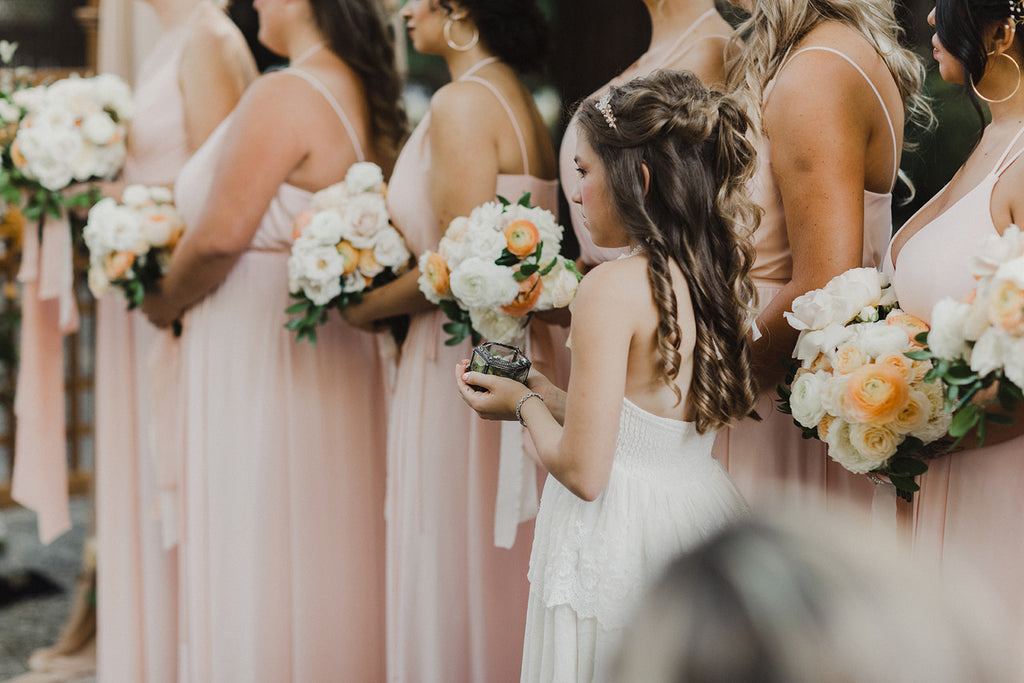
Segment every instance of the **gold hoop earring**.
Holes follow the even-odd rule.
[[[1010,94],[1000,99],[991,99],[981,94],[973,81],[973,77],[969,77],[971,88],[977,97],[989,103],[1000,103],[1005,102],[1012,98],[1017,93],[1020,88],[1022,79],[1022,75],[1020,67],[1014,58],[1005,52],[998,55],[1009,59],[1013,65],[1017,73],[1017,79],[1016,86]]]
[[[443,27],[443,34],[447,44],[450,48],[457,51],[464,52],[469,50],[476,46],[479,40],[479,31],[474,25],[473,30],[473,35],[470,41],[463,45],[458,45],[451,36],[451,29],[455,22],[451,17],[447,18]]]

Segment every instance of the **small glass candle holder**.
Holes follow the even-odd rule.
[[[470,365],[470,371],[500,376],[515,380],[525,384],[531,367],[531,362],[517,347],[495,342],[486,342],[473,349]]]

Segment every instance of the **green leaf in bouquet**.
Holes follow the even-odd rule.
[[[955,413],[950,423],[949,430],[950,435],[956,437],[961,438],[968,433],[970,429],[974,427],[979,423],[981,416],[981,411],[977,405],[973,404],[967,404],[962,409]]]
[[[904,456],[893,456],[889,462],[889,470],[898,475],[904,475],[912,477],[920,475],[927,471],[928,465],[923,461],[916,458]]]
[[[909,351],[904,353],[905,356],[914,360],[929,360],[934,357],[931,351],[926,349]]]
[[[522,281],[527,279],[537,272],[540,268],[535,264],[523,264],[518,271],[517,271],[512,275],[516,281]]]
[[[309,301],[305,299],[285,309],[285,313],[291,315],[302,313],[306,311],[308,307],[313,304]]]
[[[536,250],[533,254],[534,259],[534,263],[539,265],[542,253],[543,253],[544,241],[539,241]]]
[[[579,270],[576,265],[574,261],[568,259],[563,262],[566,268],[576,275],[578,281],[583,279],[583,274]]]
[[[520,206],[530,208],[531,193],[526,191],[520,198],[517,203]]]
[[[1002,409],[1009,413],[1014,412],[1018,401],[1024,400],[1021,389],[1009,381],[1005,380],[999,383],[997,394],[997,399]]]
[[[923,346],[928,346],[928,331],[918,333],[914,338],[914,341]]]
[[[511,203],[508,199],[501,195],[496,195],[496,198],[503,207],[507,207],[511,205]]]
[[[439,302],[440,308],[450,320],[457,321],[462,321],[466,314],[454,300],[444,299]]]
[[[520,262],[520,258],[506,248],[504,248],[500,256],[495,261],[495,265],[506,266],[513,266]]]
[[[1013,424],[1014,420],[1010,415],[999,413],[995,413],[985,412],[985,422],[998,425],[1008,425]]]
[[[542,277],[547,276],[553,269],[558,262],[557,258],[551,261],[548,265],[542,268],[539,272]]]
[[[294,318],[288,321],[284,326],[287,329],[291,331],[296,331],[301,329],[304,323],[304,318],[300,317],[298,318]],[[300,334],[299,339],[303,336]]]
[[[448,346],[454,346],[459,344],[470,334],[471,326],[463,322],[452,321],[442,325],[442,330],[450,336],[444,343]]]
[[[958,363],[951,365],[944,375],[944,379],[948,384],[967,385],[978,379],[978,375],[965,363]]]
[[[891,482],[896,489],[901,498],[908,501],[912,499],[909,494],[911,494],[920,490],[920,486],[915,482],[913,478],[897,474],[888,474],[889,478]]]

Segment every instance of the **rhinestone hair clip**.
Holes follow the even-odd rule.
[[[617,131],[616,118],[612,112],[611,103],[610,105],[611,92],[607,91],[595,104],[595,107],[603,116],[610,128]],[[1019,1],[1024,2],[1024,0]]]
[[[1024,23],[1024,0],[1008,0],[1009,8],[1011,17],[1019,24]]]

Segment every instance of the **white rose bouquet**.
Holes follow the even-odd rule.
[[[112,286],[122,289],[130,310],[141,305],[146,294],[167,271],[173,250],[184,231],[184,221],[172,202],[172,193],[168,188],[156,186],[130,185],[124,189],[120,205],[112,198],[105,198],[96,203],[89,212],[83,235],[90,257],[88,284],[91,291],[97,298],[104,296]],[[180,326],[175,323],[175,335],[180,334]]]
[[[380,167],[371,162],[359,162],[350,167],[345,180],[314,194],[310,208],[297,216],[293,229],[293,243],[288,264],[289,290],[296,303],[286,309],[286,313],[296,316],[285,327],[298,333],[297,339],[315,344],[317,327],[325,322],[329,308],[341,308],[360,301],[364,292],[392,281],[408,269],[411,256],[400,233],[391,225],[385,201],[386,187]],[[386,321],[399,344],[408,330],[408,316],[400,316]]]
[[[887,474],[900,495],[906,499],[919,488],[913,478],[928,469],[922,459],[924,446],[946,435],[951,416],[944,408],[943,388],[929,381],[933,366],[928,359],[914,356],[920,345],[914,338],[929,328],[923,321],[900,310],[887,276],[871,268],[852,269],[832,279],[824,288],[809,292],[793,300],[792,311],[784,314],[791,327],[801,331],[793,354],[798,363],[785,384],[779,386],[780,411],[791,414],[807,438],[817,438],[827,443],[829,456],[854,474],[874,472]]]
[[[439,305],[450,320],[443,328],[449,337],[445,344],[456,345],[469,336],[475,346],[483,339],[510,344],[519,344],[532,312],[566,307],[572,302],[581,276],[572,261],[560,255],[563,230],[551,212],[529,205],[530,195],[525,194],[515,205],[502,198],[475,208],[468,217],[458,217],[451,222],[436,252],[425,252],[419,259],[420,271],[419,286],[427,299]]]
[[[62,207],[91,205],[99,197],[94,193],[84,193],[65,199],[60,192],[73,183],[112,177],[120,171],[126,158],[126,125],[133,115],[131,91],[121,79],[111,74],[102,74],[89,79],[74,75],[51,84],[32,87],[15,87],[0,94],[0,137],[3,144],[3,174],[0,178],[0,192],[7,201],[16,201],[19,194],[26,197],[25,214],[30,220],[47,213],[58,217]]]
[[[1024,400],[1024,261],[1024,234],[1017,225],[1010,225],[1003,234],[987,237],[969,263],[969,269],[978,285],[959,302],[949,298],[938,301],[933,309],[931,330],[920,340],[927,346],[912,356],[932,362],[935,367],[933,375],[944,382],[946,403],[954,414],[948,433],[959,441],[974,428],[979,444],[984,444],[987,424],[1009,424],[1018,401]],[[978,396],[990,396],[1003,409],[1003,413],[991,413],[988,407],[993,402],[979,401]]]

